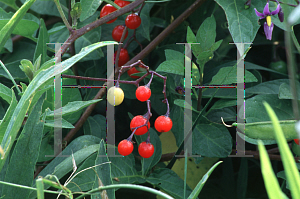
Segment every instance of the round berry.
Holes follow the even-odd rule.
[[[115,87],[112,87],[108,90],[107,97],[108,102],[113,106],[115,106],[119,105],[123,102],[124,98],[124,93],[122,89],[118,87],[113,86]]]
[[[294,139],[295,142],[298,146],[299,144],[299,139]]]
[[[132,119],[130,123],[130,127],[131,131],[134,131],[134,127],[135,128],[139,126],[143,126],[142,125],[146,124],[147,121],[148,120],[141,115],[137,115],[139,116],[136,116]],[[148,132],[148,129],[151,129],[150,128],[150,122],[148,122],[148,127],[146,126],[141,127],[136,129],[135,134],[138,135],[142,135]]]
[[[101,9],[100,14],[100,18],[101,18],[117,10],[116,8],[109,4],[107,4]],[[107,22],[107,24],[113,23],[117,18],[116,18],[112,20]]]
[[[144,158],[150,158],[154,153],[154,147],[151,143],[143,142],[139,144],[138,150],[139,154]]]
[[[121,38],[125,28],[126,27],[122,25],[118,25],[113,29],[112,33],[112,37],[115,41],[120,42]],[[128,35],[128,31],[126,29],[126,32],[124,40],[126,39]]]
[[[171,121],[170,117],[163,116],[159,116],[155,121],[154,125],[156,130],[159,132],[167,132],[171,130],[172,128],[172,124],[173,126],[172,119]]]
[[[140,16],[137,16],[139,15],[132,13],[134,14],[130,14],[126,17],[125,22],[126,26],[130,29],[136,29],[140,26],[141,22],[141,20]]]
[[[129,56],[127,49],[121,48],[119,57],[118,66],[120,67],[126,64],[129,60],[130,59]],[[114,56],[115,57],[116,57],[117,51],[115,51]]]
[[[136,97],[139,101],[143,102],[148,100],[149,99],[151,95],[151,91],[150,88],[149,88],[146,86],[139,86],[136,91]]]
[[[118,6],[123,7],[128,5],[132,2],[120,0],[115,0],[114,3],[116,3]]]
[[[131,77],[135,79],[138,79],[140,77],[138,76],[131,75],[133,74],[141,72],[139,71],[134,67],[133,67],[127,71],[128,75]]]
[[[124,140],[122,140],[118,145],[118,151],[121,155],[126,156],[131,154],[133,150],[133,146],[132,142],[131,142],[126,139]]]

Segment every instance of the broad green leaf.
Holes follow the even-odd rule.
[[[90,116],[89,116],[85,123],[83,125],[84,134],[87,135],[92,135],[102,139],[106,139],[106,117],[102,116],[104,115],[96,114],[98,115]]]
[[[183,99],[176,99],[175,101],[174,99],[174,104],[182,108],[185,108],[185,104],[185,100]],[[191,107],[192,111],[194,111],[198,113],[200,112],[198,111],[197,110],[195,107]],[[190,109],[190,106],[187,106],[186,108],[189,109]]]
[[[156,132],[151,128],[150,127],[149,133],[150,131],[151,143],[152,144],[153,144],[155,151],[154,149],[154,154],[149,158],[143,158],[141,159],[142,165],[142,175],[145,176],[148,174],[148,173],[152,168],[154,166],[158,163],[161,157],[162,153],[162,149],[161,142]],[[145,134],[140,136],[138,136],[134,135],[138,145],[143,142],[147,139],[148,133]]]
[[[289,85],[289,80],[287,79],[277,79],[275,80],[269,81],[261,83],[255,86],[248,88],[245,89],[246,94],[247,93],[256,94],[279,94],[279,98],[281,98],[280,95],[280,88],[283,83],[288,83]]]
[[[169,169],[163,168],[159,169],[155,169],[153,173],[152,172],[148,178],[146,178],[147,182],[159,188],[168,194],[174,197],[175,198],[183,198],[184,192],[184,188],[183,190],[184,185],[184,181],[173,171]],[[186,194],[186,196],[190,195],[192,192],[191,188],[187,185]]]
[[[102,3],[102,0],[80,0],[81,5],[82,9],[82,11],[80,17],[80,21],[83,21],[94,14],[95,12]]]
[[[84,48],[81,52],[66,60],[60,63],[61,65],[61,71],[54,71],[54,67],[51,67],[45,70],[43,70],[38,74],[35,77],[28,86],[25,92],[22,96],[18,104],[15,109],[11,119],[5,132],[4,138],[3,139],[1,145],[5,153],[9,155],[10,149],[11,149],[15,139],[21,126],[22,122],[29,107],[32,96],[37,90],[41,88],[41,86],[55,75],[60,74],[68,69],[82,58],[90,53],[94,50],[108,44],[116,44],[116,42],[99,42]],[[1,170],[5,162],[7,155],[2,159],[0,161],[0,170]]]
[[[206,18],[199,28],[196,35],[197,42],[199,42],[199,45],[195,45],[195,49],[196,48],[199,46],[201,50],[200,52],[203,51],[210,49],[211,46],[215,43],[216,33],[216,22],[214,17],[213,15],[210,17]]]
[[[53,0],[37,0],[30,8],[30,9],[39,14],[44,15],[48,15],[60,17],[60,15],[56,6]],[[67,1],[63,0],[65,1],[60,0],[60,2],[63,6],[68,7],[67,2]],[[21,0],[22,4],[23,3],[27,0]],[[69,13],[65,12],[65,15],[68,16],[67,14]]]
[[[259,153],[260,153],[261,167],[262,173],[264,180],[265,185],[268,195],[270,199],[275,199],[279,198],[280,195],[281,197],[282,192],[280,186],[274,173],[272,167],[268,154],[262,142],[263,141],[258,141]]]
[[[186,39],[188,43],[196,43],[197,41],[196,42],[196,37],[190,27],[188,25],[187,30],[187,38]]]
[[[212,78],[212,82],[211,80],[210,85],[226,85],[230,84],[237,83],[237,68],[235,67],[224,67],[219,70],[219,72]],[[254,82],[258,81],[256,77],[250,72],[246,70],[245,71],[245,82]]]
[[[237,133],[239,136],[241,138],[247,142],[255,145],[258,145],[258,141],[260,141],[258,139],[254,139],[247,136],[237,131]],[[263,144],[266,145],[270,145],[275,144],[278,142],[275,140],[263,140]]]
[[[77,101],[69,102],[68,104],[61,108],[61,114],[63,115],[67,115],[72,113],[81,110],[86,107],[94,103],[96,103],[102,100],[103,99],[96,99],[98,100],[82,101]],[[54,117],[54,111],[49,111],[48,113],[47,111],[46,119],[49,119]]]
[[[202,178],[197,185],[193,191],[189,196],[188,199],[197,199],[199,194],[201,191],[206,182],[211,174],[217,166],[221,163],[222,163],[222,161],[218,161],[220,162],[215,163],[207,172]]]
[[[94,179],[94,184],[93,189],[94,189],[100,186],[104,186],[113,184],[111,174],[111,163],[107,163],[109,164],[106,164],[96,167],[95,170],[97,174]],[[109,159],[106,153],[106,144],[104,140],[102,139],[100,143],[100,147],[98,151],[98,155],[95,161],[95,165],[99,165],[100,164],[109,162]],[[103,193],[104,194],[109,198],[115,198],[115,191],[114,189],[110,189],[110,190],[103,191],[101,194],[100,192],[91,196],[92,199],[104,198],[106,197],[101,197]]]
[[[151,27],[150,20],[150,12],[152,8],[154,5],[154,3],[146,3],[141,11],[140,15],[142,23],[141,24],[139,28],[137,29],[137,33],[139,34],[145,38],[149,41],[150,41],[150,25]]]
[[[299,172],[297,168],[296,163],[284,136],[283,132],[276,114],[271,107],[267,102],[263,102],[263,103],[268,114],[272,122],[275,133],[275,136],[277,141],[283,164],[285,173],[288,181],[292,197],[292,198],[299,199],[300,197],[300,191],[299,187],[300,183],[300,177]],[[268,194],[270,190],[271,192],[271,188],[269,186]],[[279,189],[279,184],[277,189],[275,186],[275,190]],[[272,191],[274,191],[274,187],[273,186]],[[266,151],[264,151],[266,157]],[[275,175],[273,174],[275,179],[276,179]],[[261,149],[265,147],[261,147],[260,149]]]
[[[37,162],[43,162],[48,161],[54,158],[55,157],[48,157],[46,156],[50,156],[54,154],[53,140],[54,134],[53,136],[53,131],[43,137],[40,148],[39,152],[39,156]]]
[[[14,9],[17,10],[20,8],[16,5],[15,1],[17,0],[0,0],[2,2]]]
[[[68,173],[73,170],[72,157],[72,153],[73,153],[75,160],[77,166],[83,162],[86,158],[95,153],[99,150],[99,145],[100,139],[97,138],[93,136],[89,136],[87,135],[85,136],[81,136],[72,141],[63,151],[61,154],[56,157],[40,172],[39,176],[45,177],[46,175],[50,174],[55,175],[60,179]],[[29,197],[30,198],[35,198],[36,196],[36,192],[32,191]],[[49,189],[49,185],[45,185],[45,189]],[[35,180],[34,182],[32,187],[35,187]],[[52,154],[46,154],[49,155],[54,155]]]
[[[287,80],[286,82],[282,83],[279,87],[278,98],[281,99],[294,99],[293,95],[291,91],[290,84],[289,86],[289,81]],[[300,100],[300,92],[299,94],[300,89],[300,85],[298,81],[296,83],[297,89],[296,87],[297,93],[297,99]]]
[[[234,43],[252,43],[255,37],[260,26],[257,24],[258,18],[254,10],[255,9],[245,9],[244,6],[245,1],[235,0],[215,0],[223,9],[225,13],[228,23],[228,28],[231,35]],[[260,6],[264,4],[264,2],[260,1],[252,1],[251,7],[254,8]],[[244,52],[240,52],[240,54],[243,54],[246,50],[251,45],[249,44],[245,44],[244,47]]]
[[[5,25],[0,27],[4,27],[0,30],[0,50],[3,48],[6,42],[17,26],[18,24],[26,13],[27,11],[30,7],[35,1],[36,0],[28,0],[30,1],[26,1],[21,7],[12,17],[9,21],[3,23],[7,25]]]
[[[42,95],[36,104],[33,110],[29,116],[23,129],[14,148],[6,174],[4,181],[18,184],[27,186],[31,186],[33,182],[34,172],[41,142],[43,134],[42,133],[44,124],[39,119],[42,112],[41,108],[46,95]],[[2,195],[4,195],[8,198],[20,199],[27,198],[31,190],[9,186],[3,186]]]
[[[35,62],[37,58],[41,55],[41,64],[45,63],[46,62],[47,54],[47,46],[49,42],[49,37],[46,26],[43,19],[40,19],[40,26],[38,39],[34,55],[33,61]]]
[[[221,109],[227,107],[235,106],[237,105],[237,101],[235,100],[219,99],[221,100],[219,100],[213,104],[213,106],[209,109]]]
[[[232,140],[231,136],[225,126],[224,126],[220,124],[210,123],[206,122],[206,123],[197,124],[194,130],[193,131],[193,154],[198,154],[207,157],[226,157],[231,153],[232,145]]]
[[[265,95],[257,95],[253,97],[246,100],[245,105],[245,114],[246,122],[249,123],[255,122],[270,121],[269,117],[263,106],[262,101],[264,101],[268,102],[278,116],[279,120],[289,120],[292,118],[294,118],[293,113],[292,104],[290,100],[284,100],[278,99],[278,95],[273,95],[267,94]],[[244,107],[242,111],[241,109],[239,114],[243,114],[244,109]],[[259,110],[261,111],[256,111]]]
[[[160,64],[156,70],[158,72],[165,72],[183,76],[184,74],[184,68],[182,66],[182,62],[178,60],[172,60],[168,61],[165,61]]]

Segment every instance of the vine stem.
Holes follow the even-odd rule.
[[[85,198],[84,197],[100,191],[110,189],[117,189],[122,188],[131,189],[135,189],[148,192],[153,194],[161,196],[168,199],[174,199],[174,198],[162,192],[155,189],[139,185],[129,184],[117,184],[113,185],[110,185],[104,186],[97,188],[85,193],[75,199]]]
[[[66,17],[64,13],[60,4],[59,0],[54,0],[54,1],[56,5],[60,15],[63,21],[67,28],[68,28],[69,32],[73,32],[71,31],[73,30]]]
[[[14,79],[10,73],[1,60],[0,59],[0,63],[2,67],[5,71],[15,86],[19,94],[22,92],[20,90]]]

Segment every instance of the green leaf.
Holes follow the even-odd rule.
[[[96,114],[98,115],[90,116],[89,116],[87,120],[83,125],[84,134],[87,135],[92,135],[100,138],[101,139],[106,139],[106,117],[102,116],[104,115]]]
[[[233,39],[234,43],[252,43],[255,37],[260,26],[257,24],[258,18],[255,13],[254,9],[244,9],[244,4],[245,2],[237,0],[215,0],[223,9],[225,13],[228,23],[228,28],[231,35]],[[255,8],[259,5],[265,4],[261,1],[253,1],[251,5],[251,7]],[[240,52],[240,54],[242,54],[247,50],[250,45],[251,44],[245,44],[244,47],[244,52]]]
[[[187,30],[187,38],[186,39],[188,43],[196,43],[197,41],[196,42],[196,37],[190,27],[188,25]]]
[[[184,192],[184,188],[183,190],[184,185],[184,181],[173,171],[169,169],[163,168],[159,169],[157,169],[152,173],[150,175],[146,180],[151,184],[161,189],[168,194],[174,197],[175,198],[183,198]],[[187,185],[186,186],[186,196],[190,195],[192,192],[191,188]]]
[[[80,21],[83,21],[94,14],[99,7],[102,3],[104,1],[100,0],[80,0],[81,5],[82,9],[82,11],[80,17]]]
[[[108,164],[101,165],[96,167],[95,170],[97,174],[95,177],[93,189],[94,189],[100,186],[104,186],[113,184],[111,176],[111,165],[110,163]],[[100,143],[100,147],[98,151],[98,155],[95,161],[95,165],[99,165],[100,164],[109,162],[109,160],[106,153],[106,144],[103,139],[102,139]],[[101,197],[103,193],[104,194],[105,194],[107,198],[115,198],[115,190],[113,189],[109,189],[111,190],[102,191],[102,193],[99,192],[99,193],[92,195],[92,199],[104,198],[106,197]]]
[[[95,153],[99,150],[99,145],[100,139],[97,138],[93,136],[84,135],[86,136],[81,136],[72,141],[63,151],[61,154],[56,157],[40,172],[39,176],[45,177],[45,176],[49,174],[56,175],[57,178],[60,179],[68,173],[73,170],[72,158],[71,154],[73,153],[75,159],[76,165],[78,165],[82,163],[86,158]],[[30,198],[36,197],[36,192],[32,191],[29,197]],[[47,189],[51,186],[45,184],[45,189]],[[34,182],[32,187],[35,187],[35,180]],[[52,154],[46,154],[49,155],[54,155]]]
[[[211,80],[210,85],[223,85],[237,83],[237,68],[235,67],[224,67],[219,70],[219,72],[212,78],[212,82]],[[258,81],[256,77],[250,72],[246,70],[245,71],[245,82],[256,82]]]
[[[231,136],[228,131],[224,126],[220,124],[210,123],[207,122],[202,124],[197,124],[194,130],[193,131],[193,154],[198,154],[207,157],[226,157],[231,153],[232,145],[232,140]]]
[[[0,97],[4,99],[6,102],[10,104],[12,100],[12,90],[7,87],[4,85],[0,83]]]
[[[36,0],[27,0],[16,13],[10,19],[6,21],[4,20],[0,20],[0,23],[2,23],[2,25],[0,25],[0,27],[4,27],[0,30],[0,50],[3,48],[6,42],[17,26],[18,24],[26,13],[27,11],[30,7],[35,1]],[[31,24],[31,25],[26,24],[28,27],[29,30],[32,26],[33,27],[35,26]],[[35,29],[36,30],[38,27],[35,28]],[[21,31],[22,33],[25,31]],[[27,22],[26,20],[25,24]],[[26,25],[25,27],[27,28]],[[13,33],[16,34],[18,33]],[[6,25],[3,25],[4,24]]]
[[[21,60],[21,62],[20,69],[25,73],[29,80],[30,82],[33,79],[34,75],[33,65],[32,65],[31,61],[27,60],[23,59],[25,60]]]
[[[150,20],[150,12],[152,8],[154,5],[154,3],[146,3],[143,8],[140,14],[141,20],[142,22],[140,26],[137,30],[137,33],[141,35],[149,41],[150,41],[150,25],[151,27]]]
[[[280,99],[294,99],[293,95],[291,91],[290,84],[289,86],[289,82],[287,79],[287,81],[281,84],[279,88],[278,97]],[[300,85],[298,81],[296,83],[297,96],[298,94],[297,98],[299,101],[300,97],[300,92],[299,94],[300,89]]]
[[[43,134],[42,134],[44,123],[40,122],[39,118],[42,112],[41,108],[46,95],[42,95],[36,104],[33,110],[29,116],[23,129],[14,148],[6,174],[5,181],[8,182],[19,184],[27,186],[31,186],[33,181],[34,173],[36,162],[38,158],[39,150],[42,139]],[[9,186],[3,186],[2,195],[4,195],[8,198],[16,198],[14,199],[23,198],[27,198],[31,190]]]
[[[278,119],[275,113],[271,107],[267,102],[263,102],[263,103],[268,114],[272,122],[275,133],[275,135],[278,145],[279,150],[281,155],[285,173],[288,181],[292,197],[292,198],[299,199],[300,197],[300,191],[299,187],[300,183],[300,179],[299,172],[297,168],[295,160],[289,147],[284,136],[283,132]],[[269,195],[271,191],[275,191],[279,189],[279,185],[274,187],[274,182],[273,184],[268,187],[267,186],[268,193]],[[267,153],[264,149],[264,156],[267,156]],[[260,150],[262,150],[265,148],[260,145]],[[272,175],[274,175],[273,179],[276,179],[275,174]],[[269,168],[271,169],[270,162],[269,164]]]
[[[156,70],[156,72],[165,72],[183,76],[184,74],[184,68],[182,66],[182,62],[178,60],[172,60],[168,61],[165,61],[160,64]]]
[[[38,39],[37,44],[35,50],[33,61],[34,61],[34,63],[41,54],[41,62],[42,64],[46,62],[47,54],[47,43],[49,43],[49,37],[46,26],[43,19],[40,19],[40,26]]]
[[[61,71],[54,71],[54,67],[51,67],[45,70],[43,70],[38,74],[35,77],[28,86],[25,92],[22,96],[18,104],[15,109],[11,119],[5,132],[4,138],[3,139],[1,145],[5,153],[9,154],[11,148],[17,135],[30,104],[30,99],[35,92],[42,87],[42,85],[52,78],[52,77],[65,71],[85,56],[92,52],[94,50],[103,46],[110,44],[116,44],[116,42],[99,42],[84,48],[81,52],[66,60],[60,63],[61,65]],[[0,160],[0,170],[1,170],[5,162],[7,155]]]
[[[15,1],[17,0],[0,0],[2,2],[14,9],[17,10],[20,8],[16,5]]]
[[[289,80],[287,79],[276,79],[271,81],[263,82],[255,86],[248,88],[245,89],[246,94],[247,93],[256,94],[279,94],[279,98],[281,99],[280,94],[280,88],[283,83],[285,83],[289,84]],[[282,99],[286,99],[288,98],[284,98]]]
[[[78,111],[81,110],[86,107],[94,103],[96,103],[102,100],[103,99],[96,99],[98,100],[82,101],[77,101],[69,102],[68,104],[61,108],[61,114],[63,115],[67,115]],[[49,119],[54,117],[54,111],[49,111],[48,113],[47,111],[46,119]]]
[[[72,124],[62,118],[61,123],[62,121],[62,126],[60,127],[70,129],[75,128]],[[54,120],[48,120],[46,119],[44,123],[45,126],[50,127],[55,127],[59,128],[60,126],[55,124]]]
[[[43,1],[37,0],[30,8],[30,9],[39,14],[44,15],[48,15],[60,17],[60,15],[56,6],[53,0],[41,0]],[[67,1],[60,1],[60,4],[68,8]],[[21,0],[22,4],[23,3],[27,0]],[[67,17],[67,13],[65,11],[65,13]]]
[[[201,191],[206,182],[211,174],[217,166],[221,163],[222,163],[222,161],[218,161],[220,162],[215,163],[206,173],[199,182],[193,191],[189,196],[188,199],[197,199],[199,194]]]
[[[213,15],[210,17],[206,18],[199,28],[196,35],[197,42],[201,43],[200,44],[194,46],[199,46],[202,52],[203,51],[207,50],[215,43],[216,33],[216,22],[214,17]]]
[[[142,158],[141,163],[142,161],[142,175],[145,176],[148,174],[148,173],[152,168],[154,166],[158,163],[161,157],[162,153],[162,148],[160,139],[155,131],[151,128],[150,127],[149,133],[150,131],[151,143],[152,144],[153,144],[155,151],[154,149],[154,154],[149,158]],[[138,136],[134,135],[138,145],[142,142],[143,142],[147,139],[148,133],[145,134],[140,136]]]

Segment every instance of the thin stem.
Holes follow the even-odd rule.
[[[294,32],[293,25],[292,27],[292,32],[291,33],[292,39],[296,48],[300,55],[300,46]]]
[[[64,23],[70,32],[73,30],[68,21],[64,13],[60,4],[59,0],[54,0],[54,1],[56,5],[60,15]]]
[[[112,189],[126,188],[129,189],[135,189],[148,192],[168,199],[174,199],[174,198],[162,192],[155,189],[139,185],[129,184],[117,184],[115,185],[109,185],[100,187],[92,190],[76,198],[77,199],[79,199],[92,194],[103,190]]]
[[[0,63],[2,67],[5,71],[15,86],[19,94],[21,93],[20,89],[19,89],[17,84],[16,83],[14,79],[10,73],[1,60],[0,59]]]

